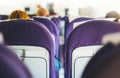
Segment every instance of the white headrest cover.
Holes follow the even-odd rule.
[[[104,44],[108,44],[106,43],[110,42],[116,45],[120,43],[120,32],[115,33],[109,34],[108,34],[104,36],[103,35],[102,43]]]

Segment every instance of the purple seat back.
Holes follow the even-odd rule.
[[[13,53],[15,52],[13,52],[9,49],[2,45],[0,45],[0,78],[32,78],[31,74],[30,73],[26,67],[23,63],[17,56],[17,55]]]
[[[47,27],[54,36],[56,36],[58,33],[57,26],[56,28],[55,23],[48,18],[37,17],[33,17],[33,19],[42,23]]]
[[[54,36],[55,38],[55,57],[59,59],[60,58],[59,49],[59,31],[54,22],[47,18],[35,17],[33,17],[33,19],[42,23],[42,25],[43,23],[45,27],[46,26]]]
[[[0,15],[1,19],[1,20],[5,20],[8,19],[8,15]]]
[[[109,21],[101,20],[92,20],[94,21],[89,21],[87,22],[82,24],[73,30],[73,31],[68,38],[67,42],[66,43],[66,50],[64,60],[66,61],[65,64],[65,70],[67,78],[71,78],[72,77],[71,75],[72,69],[71,71],[72,65],[71,67],[72,63],[71,64],[72,60],[72,53],[74,49],[80,47],[85,46],[100,45],[101,45],[101,40],[103,36],[104,35],[109,33],[120,32],[120,24],[118,23],[113,22]]]
[[[84,17],[79,17],[81,18],[77,18],[72,21],[67,25],[65,33],[66,34],[65,38],[67,39],[71,32],[72,32],[73,28],[73,24],[77,22],[80,22],[90,20],[94,18]]]
[[[56,17],[55,17],[51,18],[51,19],[56,25],[58,29],[59,31],[60,29],[60,25],[61,27],[60,23],[60,19]]]
[[[54,70],[54,45],[53,40],[50,33],[46,27],[42,24],[38,22],[31,20],[10,20],[12,21],[8,21],[0,22],[0,31],[3,33],[5,41],[8,45],[23,45],[43,47],[47,49],[49,51],[50,57],[50,78],[54,78],[54,73],[55,75]]]

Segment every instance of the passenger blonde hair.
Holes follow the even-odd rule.
[[[9,16],[8,19],[18,19],[16,18],[20,19],[18,18],[23,19],[30,19],[29,15],[25,12],[21,10],[17,10],[13,11]]]
[[[39,16],[49,16],[49,11],[47,9],[43,8],[39,8],[36,15]]]

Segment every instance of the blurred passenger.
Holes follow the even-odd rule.
[[[118,22],[119,22],[120,16],[120,14],[115,11],[111,11],[107,13],[105,17],[106,18],[115,18],[115,20],[113,21]]]
[[[52,3],[50,4],[49,5],[49,9],[50,15],[58,15],[54,10],[54,4]]]
[[[39,8],[36,15],[39,16],[49,16],[49,11],[46,9],[42,7],[39,7]]]
[[[20,10],[15,10],[9,15],[8,19],[30,19],[29,15],[24,11]]]

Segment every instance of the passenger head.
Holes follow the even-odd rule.
[[[9,16],[8,19],[18,19],[16,18],[25,19],[30,19],[30,18],[27,13],[21,10],[17,10],[13,11]]]
[[[37,15],[38,16],[49,16],[49,11],[48,10],[44,8],[40,8],[39,10],[38,8]]]
[[[111,11],[107,13],[105,17],[106,18],[117,18],[113,21],[118,22],[119,22],[120,17],[119,13],[118,13],[115,11]]]

